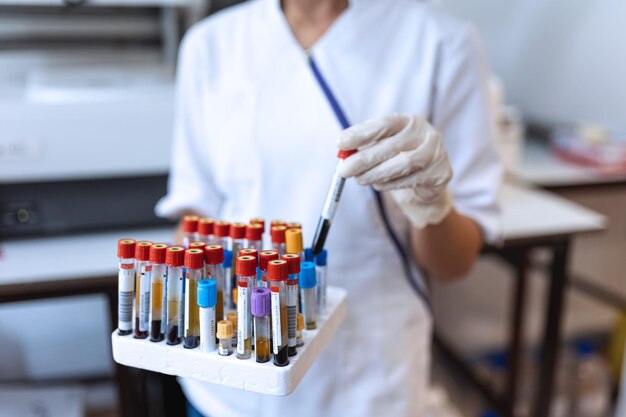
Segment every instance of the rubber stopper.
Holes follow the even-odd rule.
[[[243,223],[232,223],[230,226],[230,237],[233,239],[244,239],[246,235],[246,225]]]
[[[194,233],[197,231],[198,227],[198,223],[199,219],[198,216],[192,215],[187,215],[183,217],[183,232],[188,233]]]
[[[198,306],[203,308],[212,307],[216,305],[217,298],[216,281],[211,279],[203,279],[198,282],[197,293],[197,302]]]
[[[135,248],[135,259],[139,261],[149,261],[150,257],[150,247],[151,247],[153,243],[149,241],[141,241],[136,243]]]
[[[205,263],[212,265],[220,264],[224,262],[224,250],[222,246],[223,245],[213,244],[205,247]]]
[[[200,218],[198,224],[198,233],[201,235],[213,235],[214,221],[212,218],[204,217],[205,218]]]
[[[315,264],[311,262],[303,262],[301,265],[301,270],[299,278],[299,282],[300,288],[313,288],[317,285],[316,278]]]
[[[289,229],[285,231],[286,251],[288,253],[294,253],[298,254],[304,251],[303,244],[303,238],[301,229],[292,228],[294,229]]]
[[[288,277],[287,262],[283,260],[273,260],[268,262],[268,281],[286,281]]]
[[[264,229],[263,225],[262,225],[258,223],[252,223],[246,226],[246,236],[245,236],[248,241],[261,241]]]
[[[289,275],[293,274],[297,274],[300,273],[301,268],[300,266],[301,260],[299,255],[297,254],[290,253],[282,256],[282,259],[286,261],[287,263],[287,267],[288,273]]]
[[[285,238],[286,226],[273,226],[271,229],[271,239],[272,243],[285,243]]]
[[[222,320],[217,323],[217,338],[220,339],[229,339],[232,337],[233,331],[233,325],[230,321],[226,320]]]
[[[245,255],[248,256],[252,256],[258,259],[258,250],[254,248],[245,248],[240,250],[238,255],[241,256]]]
[[[184,265],[185,249],[181,246],[174,246],[168,248],[166,252],[166,265],[173,267],[180,267]]]
[[[259,253],[259,268],[263,271],[267,271],[268,266],[268,262],[272,260],[277,260],[279,257],[278,252],[274,250],[266,250]]]
[[[246,255],[242,255],[237,257],[236,264],[236,275],[241,276],[256,276],[257,258],[253,256]]]
[[[163,243],[155,243],[150,247],[150,251],[149,258],[150,262],[154,264],[164,264],[166,259],[166,253],[168,246]]]
[[[252,290],[251,299],[251,311],[252,315],[256,317],[260,317],[269,316],[271,312],[271,296],[269,288],[263,288],[259,287]]]
[[[358,151],[356,149],[354,150],[339,150],[337,157],[341,159],[345,159],[354,154]]]
[[[133,239],[126,238],[118,240],[118,247],[117,254],[118,258],[129,259],[135,258],[134,256],[136,241]]]
[[[287,222],[286,225],[287,229],[302,229],[302,227],[301,223],[297,222]]]
[[[196,241],[189,244],[189,246],[190,249],[199,249],[204,250],[205,246],[206,248],[206,243],[201,241]]]
[[[252,224],[258,224],[262,226],[262,230],[264,233],[265,229],[265,220],[262,218],[259,217],[257,218],[250,219],[249,223]]]
[[[229,235],[230,225],[228,222],[222,221],[216,221],[214,224],[214,235],[217,237],[228,237]]]
[[[318,266],[326,266],[327,264],[327,250],[325,249],[323,249],[319,254],[315,256],[315,261]]]
[[[185,268],[190,269],[201,269],[204,265],[204,251],[200,249],[189,249],[185,251],[184,260],[184,264]]]

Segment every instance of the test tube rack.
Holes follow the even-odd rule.
[[[248,391],[277,396],[287,395],[295,389],[315,360],[330,342],[347,315],[347,299],[345,290],[335,287],[327,287],[327,311],[319,316],[317,322],[317,330],[303,330],[304,346],[298,348],[298,355],[289,358],[291,363],[284,367],[277,367],[271,361],[266,363],[257,363],[254,358],[245,360],[237,359],[235,354],[228,356],[221,356],[214,352],[202,352],[199,348],[185,349],[182,344],[170,346],[164,341],[154,343],[146,339],[136,339],[131,335],[119,336],[115,330],[111,335],[113,358],[117,363],[128,366],[175,376],[186,377]]]

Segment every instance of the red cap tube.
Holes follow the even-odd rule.
[[[262,240],[262,237],[264,229],[262,225],[258,223],[252,223],[246,226],[246,239],[250,241],[258,241]]]
[[[148,261],[150,258],[150,247],[151,247],[153,243],[149,241],[141,241],[136,243],[135,250],[135,258],[139,261]]]
[[[241,276],[256,276],[257,258],[254,256],[247,255],[237,256],[236,265],[236,275]]]
[[[293,254],[289,253],[291,254],[284,254],[281,258],[287,262],[288,275],[289,274],[296,274],[300,273],[300,264],[301,262],[299,254]]]
[[[163,243],[154,243],[150,248],[149,260],[154,264],[164,264],[166,259],[166,253],[168,246]]]
[[[246,225],[243,223],[231,223],[230,228],[230,237],[233,239],[244,239],[246,234]]]
[[[217,237],[228,237],[229,235],[230,229],[230,225],[228,222],[222,221],[216,221],[214,224],[214,235]]]
[[[272,260],[268,262],[268,281],[283,281],[287,280],[288,276],[287,266],[287,262],[283,260]]]
[[[205,247],[205,259],[206,263],[211,265],[222,264],[224,261],[224,250],[222,246],[218,244],[212,244],[214,245],[209,245]]]
[[[198,216],[192,215],[187,215],[183,217],[183,232],[188,233],[194,233],[197,231],[198,227],[198,220],[199,220]]]
[[[274,250],[264,250],[266,251],[261,251],[259,255],[259,268],[263,271],[267,271],[268,267],[268,262],[272,260],[277,260],[279,256],[278,257],[278,252]]]
[[[204,217],[205,218],[200,218],[198,222],[198,233],[201,235],[213,235],[214,221],[212,218]]]
[[[118,249],[117,254],[118,258],[129,259],[135,258],[134,256],[136,241],[133,239],[126,238],[118,240]]]
[[[180,267],[184,265],[184,259],[185,249],[181,246],[172,246],[167,249],[166,254],[166,265],[174,267]]]
[[[285,243],[285,231],[287,230],[286,226],[273,226],[271,229],[271,239],[272,243]]]
[[[189,249],[185,251],[184,260],[184,264],[185,268],[190,269],[201,269],[204,265],[204,250],[195,248],[197,249]]]

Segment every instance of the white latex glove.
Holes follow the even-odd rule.
[[[359,185],[372,185],[377,191],[389,191],[413,225],[419,228],[440,223],[452,209],[452,197],[446,186],[453,175],[446,151],[443,146],[440,133],[424,119],[418,116],[400,115],[393,115],[367,121],[344,130],[339,137],[338,144],[340,149],[348,150],[357,149],[358,152],[345,159],[339,167],[339,174],[346,178],[354,177]]]

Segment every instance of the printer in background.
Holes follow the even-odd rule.
[[[75,49],[43,51],[5,51],[0,54],[0,237],[9,238],[155,225],[166,222],[154,215],[153,208],[158,199],[165,194],[171,142],[174,101],[174,67],[164,62],[157,48],[95,50]]]

